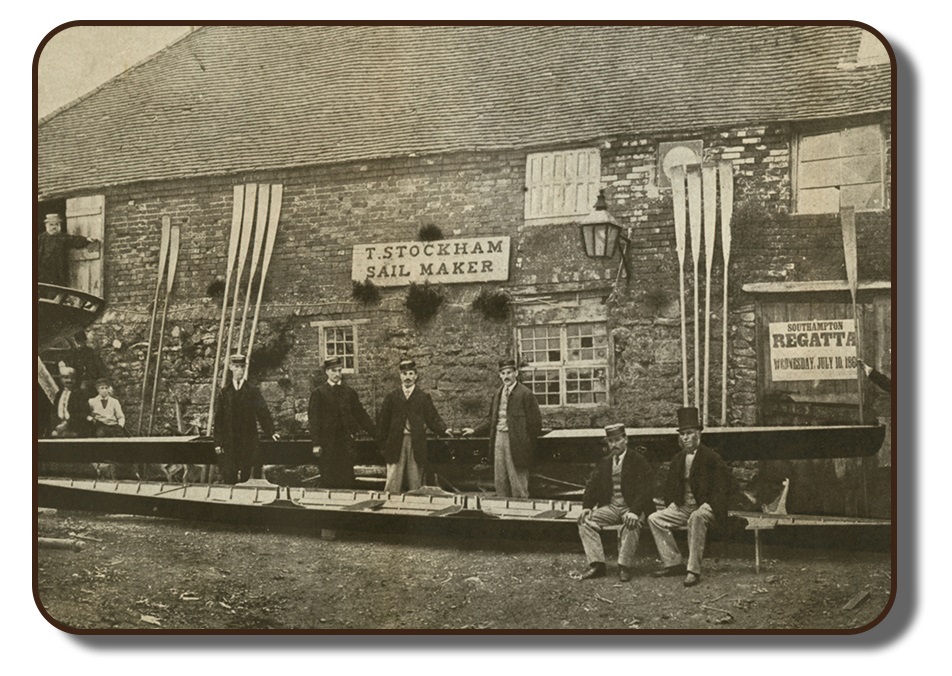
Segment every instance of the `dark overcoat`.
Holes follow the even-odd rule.
[[[86,437],[91,435],[92,428],[88,420],[90,413],[88,402],[89,394],[79,389],[72,389],[67,405],[69,417],[63,436],[72,437]],[[58,417],[61,400],[65,393],[66,389],[61,389],[57,396],[52,409],[52,416],[51,425],[54,430],[62,422]]]
[[[689,479],[691,490],[698,505],[709,503],[719,526],[725,524],[727,519],[727,499],[729,483],[729,471],[726,464],[717,452],[701,444],[696,451],[696,456],[692,464]],[[665,489],[665,505],[674,503],[680,506],[684,501],[684,473],[686,452],[682,450],[673,457],[670,464]]]
[[[312,444],[322,448],[318,463],[321,467],[322,486],[343,488],[352,486],[354,478],[354,438],[362,428],[371,438],[377,437],[373,421],[360,402],[356,391],[342,383],[332,387],[327,381],[313,390],[310,396],[308,410],[308,422]]]
[[[408,419],[414,459],[419,466],[425,467],[427,460],[426,428],[428,427],[437,435],[443,435],[448,427],[437,411],[429,394],[416,386],[409,398],[405,397],[402,387],[398,388],[387,394],[382,403],[377,420],[378,443],[387,463],[394,464],[398,462],[401,454],[405,424]]]
[[[528,387],[517,381],[510,393],[507,405],[507,424],[509,431],[511,457],[515,468],[529,468],[533,462],[538,439],[542,431],[542,419],[537,399]],[[500,387],[494,394],[490,409],[489,420],[476,428],[475,433],[480,436],[489,433],[489,450],[494,451],[501,398],[504,387]]]
[[[275,432],[273,420],[259,389],[250,383],[244,381],[237,391],[230,383],[222,389],[216,401],[214,420],[214,436],[215,444],[223,449],[225,465],[240,468],[251,468],[259,465],[259,446],[258,425],[270,438]]]
[[[629,448],[622,462],[621,477],[621,491],[629,510],[636,514],[650,514],[655,510],[652,496],[654,485],[654,476],[651,467],[639,452]],[[587,483],[583,498],[583,508],[590,509],[611,504],[613,490],[612,479],[613,456],[609,455],[598,462]]]
[[[68,250],[85,247],[90,241],[85,237],[64,233],[50,234],[45,231],[38,235],[38,245],[37,249],[38,259],[38,281],[67,287],[69,278],[68,269]]]

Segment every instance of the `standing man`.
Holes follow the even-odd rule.
[[[499,374],[502,384],[493,397],[489,420],[474,428],[463,429],[464,435],[489,433],[489,446],[494,451],[494,480],[496,492],[498,496],[527,498],[530,468],[532,464],[536,447],[542,428],[541,414],[537,400],[530,389],[517,380],[518,370],[514,359],[504,359],[499,362]]]
[[[399,363],[401,386],[387,394],[382,403],[377,422],[379,444],[387,464],[387,476],[385,491],[392,493],[402,493],[405,485],[411,490],[422,487],[427,463],[426,427],[438,435],[452,436],[452,432],[437,412],[429,394],[416,386],[418,376],[415,362],[406,358]]]
[[[723,525],[727,518],[727,492],[729,480],[729,471],[721,456],[713,450],[701,444],[701,425],[696,407],[678,408],[678,425],[680,452],[671,460],[665,487],[666,509],[649,514],[648,522],[664,567],[654,573],[655,578],[686,574],[684,587],[692,587],[700,581],[702,559],[708,528],[714,525]],[[686,566],[672,534],[671,529],[686,526],[688,533],[688,561]]]
[[[274,441],[280,438],[275,431],[272,417],[258,388],[245,380],[247,363],[244,355],[234,353],[228,362],[232,377],[230,383],[226,383],[216,401],[214,420],[215,453],[219,456],[223,482],[230,484],[247,481],[251,478],[261,478],[261,470],[258,437],[258,424]]]
[[[308,421],[313,447],[313,452],[319,463],[321,474],[321,486],[325,488],[350,488],[354,486],[355,435],[362,428],[372,439],[377,435],[372,419],[363,407],[355,390],[342,383],[343,362],[336,357],[324,361],[325,382],[311,392],[308,409]]]
[[[46,214],[44,220],[45,231],[38,235],[38,281],[63,286],[68,286],[69,275],[68,270],[68,255],[69,249],[81,248],[98,243],[97,241],[82,236],[65,233],[62,228],[62,218],[58,213]]]
[[[579,579],[601,578],[606,572],[605,556],[600,533],[602,527],[620,525],[618,553],[619,581],[626,582],[630,580],[641,529],[645,522],[645,514],[654,511],[652,498],[653,474],[647,462],[638,450],[629,450],[624,424],[613,424],[605,427],[605,443],[611,454],[599,462],[588,482],[583,497],[583,510],[578,520],[579,533],[589,566]]]

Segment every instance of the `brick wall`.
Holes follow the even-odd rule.
[[[611,406],[546,412],[550,426],[600,425],[617,418],[633,425],[666,425],[681,401],[680,298],[670,190],[656,187],[657,143],[679,139],[661,135],[602,140],[602,178],[612,213],[631,230],[633,280],[613,287],[619,261],[594,261],[584,257],[577,226],[535,226],[524,222],[525,152],[517,151],[483,152],[287,170],[242,176],[202,177],[187,181],[131,185],[107,190],[105,288],[109,310],[90,335],[114,376],[134,427],[155,280],[161,217],[168,214],[182,229],[181,254],[169,311],[156,434],[174,430],[176,398],[188,423],[203,429],[222,297],[208,290],[224,273],[235,182],[281,182],[284,186],[282,217],[265,291],[258,345],[279,356],[257,376],[284,432],[301,432],[313,379],[321,373],[316,319],[368,320],[359,326],[360,370],[348,378],[371,411],[396,380],[393,364],[406,355],[420,363],[421,385],[431,391],[448,424],[470,425],[487,411],[497,356],[512,353],[514,321],[492,322],[470,309],[480,285],[447,285],[445,306],[430,324],[415,326],[404,309],[405,287],[381,289],[381,302],[365,307],[350,298],[351,247],[358,243],[415,239],[421,225],[437,224],[447,238],[502,234],[512,235],[511,279],[505,286],[521,301],[570,298],[579,291],[609,299],[605,311],[613,341]],[[753,281],[845,278],[837,218],[790,216],[790,131],[783,124],[709,131],[683,137],[703,139],[706,160],[730,159],[736,171],[734,244],[731,251],[729,335],[732,353],[729,372],[731,424],[751,424],[755,418],[755,363],[749,342],[752,319],[740,285]],[[861,279],[885,279],[889,258],[889,213],[859,215]],[[718,246],[711,276],[711,414],[719,418],[722,267]],[[687,254],[688,339],[693,335],[693,277]]]

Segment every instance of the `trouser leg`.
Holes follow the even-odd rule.
[[[706,535],[709,525],[714,522],[714,515],[709,505],[705,503],[690,514],[687,520],[688,538],[688,559],[687,570],[699,575],[706,541]]]
[[[647,517],[650,529],[664,567],[671,567],[683,564],[683,559],[671,531],[672,528],[683,527],[687,521],[687,511],[675,505],[670,505],[663,510],[654,512]]]
[[[508,497],[512,495],[509,473],[509,465],[506,463],[509,456],[509,438],[507,432],[501,432],[497,431],[495,437],[494,460],[494,480],[496,495],[503,497]]]
[[[387,468],[387,478],[385,486],[385,491],[392,493],[402,493],[408,459],[412,453],[412,443],[410,435],[406,434],[403,437],[400,456],[396,463],[388,463]]]
[[[601,528],[619,524],[624,513],[610,506],[605,506],[594,509],[588,519],[578,525],[579,533],[588,564],[599,563],[604,564],[605,560],[603,544],[601,538]]]
[[[406,455],[406,477],[409,490],[414,490],[420,488],[424,482],[424,468],[416,462],[412,446],[410,442],[411,437],[404,437],[407,443],[407,447],[405,451]]]
[[[618,564],[629,568],[634,566],[636,556],[636,552],[640,537],[641,529],[639,525],[632,528],[626,528],[623,526],[619,533],[619,541]]]

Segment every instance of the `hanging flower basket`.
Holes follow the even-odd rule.
[[[510,317],[512,305],[512,298],[507,292],[501,289],[495,289],[483,288],[474,300],[472,304],[473,309],[483,315],[486,319],[499,322],[507,320]]]
[[[427,224],[422,226],[421,226],[418,232],[418,237],[420,241],[436,241],[444,239],[444,235],[441,229],[437,226],[433,224]]]
[[[354,281],[352,287],[352,298],[362,304],[372,304],[380,301],[380,292],[377,286],[369,279],[362,282]]]
[[[433,318],[446,298],[439,287],[431,286],[427,281],[422,284],[411,283],[408,290],[405,305],[415,321],[422,324]]]

